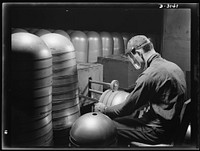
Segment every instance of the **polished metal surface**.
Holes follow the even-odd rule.
[[[84,32],[80,31],[72,31],[70,35],[71,41],[73,44],[75,49],[77,61],[79,63],[84,63],[88,62],[88,40],[87,36]]]
[[[102,56],[105,57],[113,54],[114,48],[113,50],[114,46],[114,43],[112,35],[108,32],[100,32],[100,34],[102,42],[102,54],[103,52]]]
[[[53,73],[52,96],[52,109],[53,125],[53,129],[54,131],[58,131],[63,130],[69,128],[78,117],[79,117],[80,113],[79,101],[78,92],[78,85],[77,66],[77,62],[75,53],[75,49],[71,41],[67,37],[59,33],[63,31],[56,31],[53,33],[47,34],[40,37],[42,38],[47,45],[51,51],[52,52],[53,60],[53,67],[52,65]]]
[[[124,42],[123,38],[121,34],[117,32],[112,32],[114,33],[111,33],[113,38],[114,44],[114,49],[113,54],[115,55],[124,54],[124,50],[125,52],[124,47]]]
[[[87,33],[88,41],[89,45],[88,50],[88,62],[97,62],[97,57],[102,56],[103,52],[102,51],[102,43],[101,38],[99,34],[100,33],[98,33],[94,31],[90,31],[88,32]]]
[[[109,89],[105,91],[101,96],[99,100],[99,102],[101,102],[105,104],[107,106],[113,106],[121,103],[125,101],[127,96],[130,94],[124,91],[113,91],[110,89]]]
[[[77,147],[107,147],[109,146],[116,141],[116,128],[114,125],[114,124],[111,119],[107,116],[99,112],[91,112],[83,115],[76,120],[72,126],[71,130],[70,131],[70,142]]]
[[[52,114],[51,116],[52,108],[52,57],[51,52],[42,40],[38,36],[28,33],[24,33],[21,32],[12,34],[11,45],[12,52],[11,53],[12,58],[11,73],[11,98],[10,102],[11,106],[11,129],[12,133],[11,140],[13,145],[20,146],[32,146],[36,147],[45,145],[47,146],[52,145],[53,134],[52,131]]]

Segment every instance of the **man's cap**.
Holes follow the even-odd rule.
[[[136,50],[141,48],[147,44],[151,42],[150,41],[146,36],[142,35],[138,35],[133,37],[128,41],[127,45],[127,49],[125,50],[125,54],[126,54],[131,51],[133,50],[131,49],[136,49]]]

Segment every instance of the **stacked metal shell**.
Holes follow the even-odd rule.
[[[12,146],[34,147],[43,146],[51,146],[53,142],[52,119],[52,61],[52,57],[51,52],[46,45],[38,36],[25,32],[18,32],[12,34],[11,41],[11,54],[12,58],[11,71],[11,91],[10,95],[11,97],[10,101],[11,107],[11,142]]]
[[[68,131],[73,123],[80,115],[80,110],[78,92],[78,79],[77,70],[76,55],[74,47],[70,40],[64,36],[60,34],[54,33],[49,33],[51,34],[46,34],[40,37],[42,38],[51,51],[53,58],[53,74],[52,97],[52,105],[53,113],[52,111],[53,119],[53,126],[55,143],[61,143],[60,140],[64,141],[63,140],[67,141],[68,137]]]

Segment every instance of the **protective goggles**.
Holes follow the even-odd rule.
[[[132,48],[131,52],[130,50],[125,54],[126,56],[136,69],[139,70],[141,67],[142,66],[141,63],[143,61],[139,53],[135,51],[135,48]]]

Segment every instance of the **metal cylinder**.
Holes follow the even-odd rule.
[[[125,33],[121,33],[124,43],[124,50],[127,49],[127,44],[130,38],[130,35],[129,34],[124,32]]]
[[[112,35],[114,43],[114,49],[113,54],[115,55],[124,54],[125,50],[124,49],[124,41],[120,33],[114,32],[113,31]]]
[[[99,112],[91,112],[83,115],[76,120],[72,126],[72,127],[70,131],[70,140],[71,146],[78,147],[109,147],[116,143],[117,138],[116,135],[116,128],[112,120],[107,116]]]
[[[70,34],[71,41],[73,44],[75,49],[76,55],[77,63],[87,63],[88,61],[88,41],[87,36],[84,32],[80,31],[75,31]]]
[[[88,32],[87,33],[88,41],[89,45],[88,50],[88,62],[91,63],[97,62],[97,58],[100,56],[102,56],[102,43],[100,35],[96,32],[94,31],[90,31]]]
[[[113,49],[114,51],[113,46],[114,48],[114,42],[111,34],[107,32],[100,32],[100,34],[102,42],[102,54],[103,52],[102,56],[105,57],[113,54]]]
[[[125,101],[127,96],[129,95],[129,93],[124,91],[113,91],[110,89],[109,89],[105,91],[101,96],[99,100],[99,102],[101,102],[105,104],[107,106],[113,106],[121,103]]]
[[[21,32],[12,34],[12,38],[11,42],[12,48],[11,54],[12,58],[11,71],[11,108],[11,142],[12,146],[20,147],[21,146],[32,147],[45,146],[49,146],[53,145],[52,116],[52,101],[51,97],[52,93],[52,57],[51,52],[46,45],[38,36],[29,33]]]
[[[55,33],[49,33],[51,34],[46,34],[40,37],[42,38],[51,51],[53,58],[53,73],[52,96],[52,104],[53,128],[55,136],[54,139],[55,144],[61,143],[60,142],[60,138],[67,140],[68,136],[64,133],[60,133],[60,131],[68,130],[76,119],[80,116],[80,110],[78,92],[78,83],[77,68],[75,50],[72,43],[71,43],[69,39],[62,35]],[[64,142],[62,143],[68,143],[66,142],[68,141]]]

